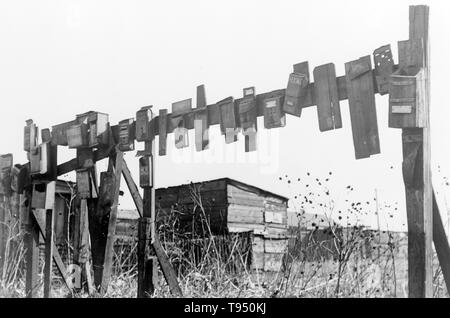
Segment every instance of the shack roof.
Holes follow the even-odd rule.
[[[237,180],[225,177],[226,178],[222,178],[204,181],[194,183],[178,185],[179,186],[173,186],[165,188],[160,188],[155,191],[166,189],[173,189],[186,187],[192,184],[197,186],[210,183],[223,181],[227,184],[233,185],[241,189],[246,191],[255,193],[259,195],[270,196],[275,197],[285,202],[290,200],[286,197],[272,192]]]

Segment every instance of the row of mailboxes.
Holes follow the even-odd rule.
[[[77,115],[75,120],[70,122],[55,126],[53,126],[51,136],[45,136],[48,134],[43,131],[42,140],[51,138],[52,145],[70,146],[68,147],[73,149],[84,148],[94,148],[109,144],[109,116],[110,115],[98,112],[91,111],[83,114]]]

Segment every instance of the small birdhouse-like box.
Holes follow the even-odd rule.
[[[407,70],[409,71],[401,70],[391,75],[389,90],[389,127],[394,128],[422,128],[427,127],[428,118],[426,118],[425,105],[425,73],[423,68],[419,69],[416,68]]]

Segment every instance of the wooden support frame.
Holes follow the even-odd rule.
[[[425,97],[426,125],[421,128],[404,128],[402,137],[403,153],[403,174],[405,185],[408,217],[409,297],[432,297],[431,264],[432,242],[434,241],[447,286],[449,288],[450,272],[448,264],[450,260],[450,250],[438,211],[431,187],[429,110],[430,98],[429,50],[428,36],[429,12],[428,6],[410,6],[410,40],[422,42],[423,46],[410,45],[408,60],[417,61],[417,55],[424,59],[421,65],[417,65],[425,70],[425,84],[422,92]],[[120,152],[116,148],[114,202],[111,209],[105,255],[105,269],[102,274],[102,293],[106,292],[112,268],[112,255],[121,175],[123,174],[137,208],[141,215],[139,260],[140,272],[138,296],[143,296],[154,288],[155,258],[149,254],[156,254],[166,279],[173,294],[181,295],[176,276],[160,243],[155,229],[154,164],[154,136],[161,134],[165,136],[178,128],[173,119],[181,114],[163,112],[159,118],[144,118],[143,123],[146,133],[141,136],[146,143],[146,152],[143,156],[149,156],[150,182],[144,188],[143,201]],[[31,208],[31,195],[27,189],[28,206],[27,241],[27,296],[34,297],[37,284],[37,244],[40,230],[43,236],[43,229]],[[349,71],[346,77],[336,77],[336,89],[333,88],[333,99],[335,103],[347,99],[355,99],[348,90],[348,80],[353,80],[361,75]],[[264,115],[265,101],[270,98],[282,99],[287,90],[282,89],[255,96],[258,117]],[[317,104],[317,97],[314,93],[314,83],[305,84],[300,110]],[[36,126],[30,121],[27,126],[25,151],[36,152]],[[210,125],[220,124],[221,115],[218,103],[207,106],[206,101],[201,105],[206,108]],[[79,159],[74,159],[56,167],[58,176],[83,167]],[[92,154],[93,163],[111,155],[113,143],[108,147],[101,147]],[[183,113],[183,129],[195,129],[195,111]],[[53,248],[54,258],[60,270],[57,259],[59,255],[51,243],[51,222],[47,222],[47,246],[50,256]],[[386,88],[375,85],[369,95],[386,93]],[[367,82],[377,82],[377,72],[373,72],[366,77]],[[392,62],[389,66],[394,71],[399,67]],[[47,131],[44,138],[48,143],[49,137]],[[47,278],[50,273],[46,267]],[[377,153],[378,149],[368,154]],[[160,121],[165,124],[160,127]]]

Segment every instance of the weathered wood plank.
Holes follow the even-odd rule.
[[[264,242],[264,249],[265,253],[285,254],[288,244],[288,240],[286,239],[265,239]]]
[[[342,123],[339,100],[338,89],[334,63],[327,64],[316,67],[313,72],[315,83],[314,88],[315,100],[317,105],[317,109],[319,125],[319,129],[321,132],[335,129],[342,128]]]
[[[167,118],[167,113],[168,113],[167,109],[160,109],[159,112],[159,154],[160,156],[164,156],[166,155],[167,137],[167,127],[168,123]]]
[[[378,128],[375,103],[373,75],[370,56],[366,56],[354,61],[345,64],[348,96],[353,137],[356,159],[368,158],[372,155],[380,153],[380,148],[378,132]]]

